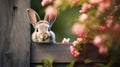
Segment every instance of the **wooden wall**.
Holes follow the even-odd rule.
[[[0,0],[0,67],[30,67],[30,26],[27,19],[25,11],[26,11],[26,9],[30,7],[30,0]]]

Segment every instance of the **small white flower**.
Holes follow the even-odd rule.
[[[62,43],[67,44],[70,42],[70,38],[63,38]]]

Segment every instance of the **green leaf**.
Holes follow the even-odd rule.
[[[68,6],[67,0],[61,0],[62,2],[62,6],[59,7],[60,10],[66,10],[66,9],[69,5]]]
[[[93,61],[90,59],[85,59],[84,62],[86,64],[91,63]]]
[[[36,67],[44,67],[41,65],[36,65]]]
[[[80,0],[80,5],[84,4],[86,1],[87,0]]]
[[[43,59],[44,67],[54,67],[52,66],[53,62],[53,59],[54,61],[53,57],[49,57],[51,58]]]
[[[104,64],[98,63],[95,65],[98,67],[106,67]]]
[[[74,67],[74,63],[77,61],[75,59],[71,61],[72,62],[65,67]]]

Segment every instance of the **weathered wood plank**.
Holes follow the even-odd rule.
[[[30,0],[0,0],[0,67],[29,67],[30,65],[30,60],[29,62],[30,56],[30,26],[27,19],[26,15],[25,10],[30,7]]]
[[[85,64],[83,63],[75,63],[73,67],[95,67],[95,65],[96,63]],[[69,63],[53,63],[53,67],[67,67],[67,65],[71,64]],[[45,65],[41,63],[40,63],[38,64],[31,64],[31,67],[38,67],[36,66]]]
[[[57,63],[63,63],[70,62],[72,59],[73,58],[69,50],[69,46],[71,45],[59,44],[60,43],[54,44],[40,44],[34,43],[32,44],[31,57],[31,63],[41,63],[43,59],[46,59],[52,57],[54,58],[54,62]]]
[[[36,43],[32,43],[31,49],[32,47],[31,54],[31,64],[42,63],[42,60],[48,58],[53,57],[54,59],[54,63],[62,63],[60,64],[65,63],[70,63],[73,58],[69,50],[69,48],[70,44],[67,45],[59,43],[53,44],[44,44]],[[81,51],[80,58],[85,59],[86,58],[87,59],[91,59],[92,61],[92,63],[105,63],[105,59],[108,59],[106,58],[101,56],[98,52],[96,47],[91,44],[87,44],[85,45],[86,49],[85,53],[82,53]],[[80,61],[81,65],[82,64],[84,63]]]

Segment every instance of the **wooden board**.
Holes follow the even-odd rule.
[[[26,9],[30,7],[30,0],[0,0],[0,67],[30,67],[30,24],[28,22],[26,15]]]
[[[54,58],[54,63],[69,63],[72,59],[73,58],[69,50],[70,43],[69,45],[61,44],[62,43],[51,44],[42,44],[34,43],[32,44],[32,48],[31,53],[32,51],[31,56],[31,63],[42,63],[42,60],[45,59],[52,57]]]
[[[63,67],[65,67],[66,64],[69,64],[73,58],[73,57],[70,52],[69,48],[71,44],[66,44],[68,45],[59,43],[53,44],[45,44],[41,43],[43,44],[37,43],[32,43],[31,46],[31,65],[33,65],[33,66],[34,67],[34,65],[37,65],[41,64],[43,59],[46,59],[52,57],[54,58],[54,65],[64,65]],[[85,47],[86,47],[86,51],[84,55],[81,51],[80,58],[84,59],[87,58],[85,59],[90,59],[92,60],[91,64],[88,65],[92,65],[91,67],[94,65],[92,64],[99,63],[104,63],[106,62],[105,59],[108,59],[104,57],[99,54],[96,47],[94,45],[90,44],[86,44]],[[85,65],[82,61],[78,62],[81,64],[79,65]]]

